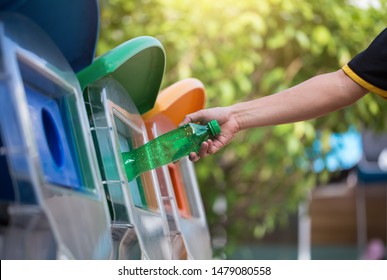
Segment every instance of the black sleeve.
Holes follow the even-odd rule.
[[[342,69],[348,76],[360,85],[372,92],[373,92],[387,99],[387,27],[373,40],[369,47],[357,55],[346,65]]]

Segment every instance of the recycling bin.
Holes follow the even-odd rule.
[[[148,139],[146,128],[140,114],[149,110],[154,106],[164,72],[165,64],[165,52],[160,42],[152,37],[144,36],[132,39],[120,45],[99,57],[89,66],[82,70],[77,75],[84,92],[85,104],[89,117],[91,130],[98,152],[99,165],[103,179],[103,184],[107,194],[106,198],[110,206],[111,225],[115,246],[115,257],[119,259],[131,258],[144,259],[171,259],[171,248],[165,212],[163,207],[156,175],[154,171],[149,171],[132,180],[127,179],[121,154],[136,148],[146,143]],[[123,235],[115,235],[117,226],[127,228],[127,233]]]
[[[0,54],[2,62],[0,88],[0,139],[1,153],[0,164],[2,176],[0,176],[1,194],[0,200],[2,215],[6,217],[6,222],[2,224],[1,239],[1,259],[109,259],[112,252],[112,242],[110,233],[108,209],[97,164],[93,142],[88,132],[88,124],[79,83],[71,66],[53,41],[35,22],[19,13],[2,13],[0,17],[1,30],[0,35]]]
[[[179,161],[160,168],[156,170],[170,227],[173,230],[172,241],[173,256],[184,256],[185,251],[188,259],[210,259],[212,256],[212,251],[206,217],[193,163],[186,157]],[[176,128],[186,115],[204,108],[205,102],[205,90],[204,86],[198,79],[192,78],[188,78],[177,82],[162,90],[157,97],[155,105],[152,109],[142,115],[148,129],[148,134],[150,138],[155,138]]]

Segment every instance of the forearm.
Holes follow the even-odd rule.
[[[317,76],[287,90],[268,96],[250,101],[236,104],[230,107],[231,110],[239,124],[240,129],[289,123],[316,118],[350,105],[366,94],[366,90],[351,80],[342,70]]]

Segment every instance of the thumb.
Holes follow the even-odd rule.
[[[203,118],[202,114],[203,110],[199,110],[199,111],[194,112],[190,114],[187,114],[183,120],[179,125],[179,126],[184,125],[189,123],[193,123],[200,122],[204,119]]]
[[[189,116],[190,115],[186,115],[183,120],[178,126],[181,126],[189,123],[193,121],[192,120]]]

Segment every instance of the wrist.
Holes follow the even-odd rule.
[[[237,130],[240,131],[247,128],[243,119],[243,115],[242,113],[243,105],[242,107],[240,103],[238,103],[228,107],[229,111],[229,119],[233,119],[236,122],[237,126]]]

